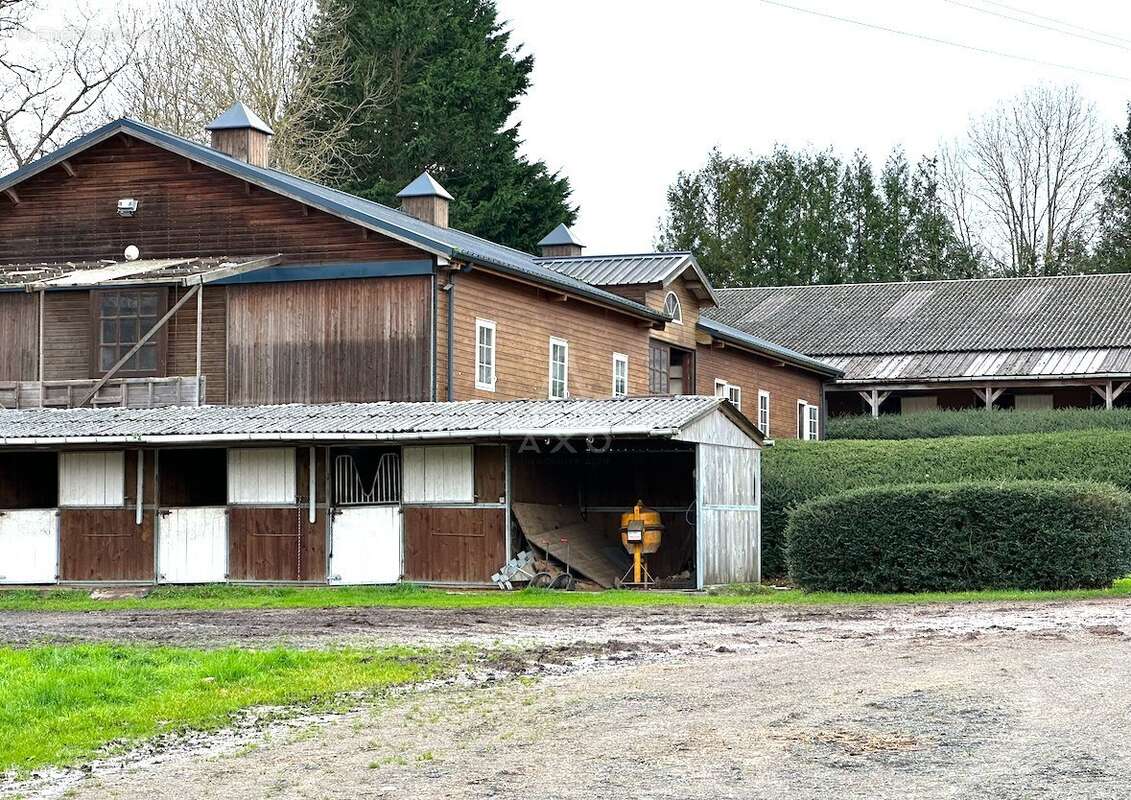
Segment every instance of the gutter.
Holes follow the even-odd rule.
[[[612,426],[598,429],[548,429],[542,430],[520,429],[474,430],[435,432],[366,433],[315,433],[307,434],[285,433],[117,435],[82,437],[46,437],[0,438],[0,446],[24,446],[102,444],[164,444],[226,442],[402,442],[428,441],[523,439],[527,437],[542,438],[610,437],[641,436],[652,438],[671,438],[681,431],[677,428],[644,429],[631,426]]]

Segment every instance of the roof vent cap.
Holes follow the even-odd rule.
[[[402,211],[425,222],[444,228],[448,227],[449,217],[449,204],[455,198],[425,170],[396,195],[402,200]]]
[[[582,255],[584,246],[564,223],[561,223],[542,239],[538,244],[541,256],[550,258],[557,257],[574,257]]]
[[[242,102],[236,102],[205,128],[211,134],[211,147],[232,157],[258,167],[267,167],[270,159],[270,138],[274,132],[258,115]]]

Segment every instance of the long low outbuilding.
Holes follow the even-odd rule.
[[[0,584],[282,582],[385,584],[403,581],[485,586],[522,544],[513,506],[564,508],[607,536],[608,548],[619,547],[618,515],[641,500],[660,511],[666,527],[664,543],[653,564],[662,575],[689,574],[692,587],[760,579],[760,433],[728,400],[687,396],[606,400],[177,407],[0,411]]]

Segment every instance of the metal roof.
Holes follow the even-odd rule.
[[[709,312],[713,319],[813,356],[880,354],[947,353],[1017,350],[1071,350],[1131,347],[1131,273],[1023,278],[1006,278],[894,283],[751,288],[718,290],[720,307]]]
[[[581,247],[584,246],[564,223],[559,223],[553,230],[537,243],[539,247],[546,246],[552,246],[573,245]]]
[[[546,268],[532,255],[455,229],[432,225],[401,211],[276,170],[247,163],[207,146],[130,119],[121,119],[109,123],[0,179],[0,191],[10,188],[96,144],[120,133],[124,133],[240,179],[449,259],[462,259],[502,273],[524,278],[657,322],[666,321],[668,317],[639,303]]]
[[[270,135],[274,133],[262,118],[243,103],[237,101],[210,124],[206,126],[206,130],[242,129],[248,128],[262,132]]]
[[[1116,348],[954,352],[825,356],[826,362],[844,371],[839,383],[895,384],[995,380],[1113,378],[1131,376],[1131,347]]]
[[[426,171],[425,171],[400,191],[396,196],[401,198],[408,197],[415,197],[438,196],[450,201],[454,199],[451,194]]]
[[[186,285],[232,275],[278,263],[280,255],[267,256],[245,256],[233,257],[221,256],[172,259],[140,259],[132,261],[108,261],[23,264],[0,264],[0,289],[8,290],[29,289],[59,289],[98,286],[118,286],[171,283]]]
[[[709,318],[701,316],[696,324],[699,329],[725,342],[729,342],[778,360],[832,377],[840,377],[843,371],[831,361],[821,361],[747,333]]]
[[[541,401],[384,402],[361,404],[172,407],[145,409],[109,409],[0,410],[0,446],[60,444],[353,440],[380,441],[523,438],[529,436],[671,436],[710,413],[721,411],[757,440],[755,428],[730,403],[721,398],[696,396],[594,400]]]
[[[620,286],[650,284],[666,285],[676,278],[691,270],[703,287],[703,295],[718,303],[717,298],[709,280],[690,252],[665,252],[659,253],[572,256],[539,258],[539,263],[556,272],[596,286]]]

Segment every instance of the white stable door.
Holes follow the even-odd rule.
[[[158,518],[158,581],[164,583],[208,583],[225,581],[227,569],[227,520],[224,506],[167,509]]]
[[[401,539],[402,516],[399,506],[365,506],[344,508],[335,511],[332,525],[329,582],[336,584],[395,584],[401,578]]]
[[[0,584],[35,584],[52,583],[57,580],[58,558],[57,514],[54,509],[14,510],[0,512]]]

